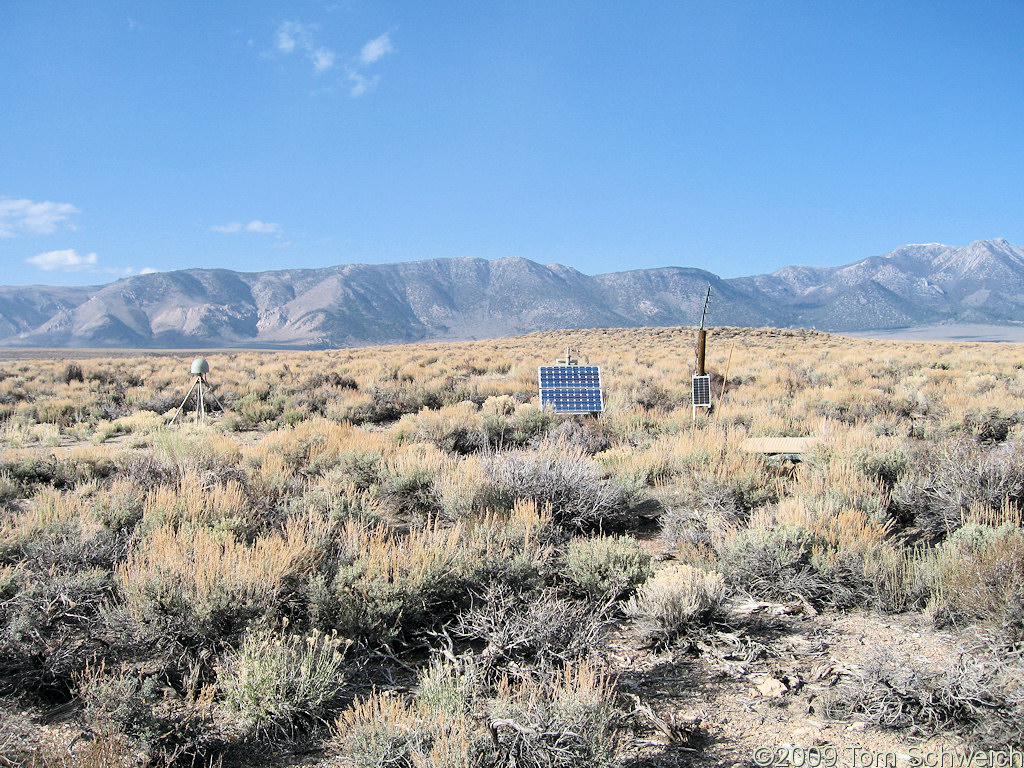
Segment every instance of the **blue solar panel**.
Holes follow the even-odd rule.
[[[601,387],[599,366],[541,366],[539,370],[540,388],[556,387]]]
[[[695,374],[692,379],[693,407],[706,407],[710,408],[712,403],[711,400],[710,375],[699,376]]]
[[[601,386],[600,370],[598,366],[540,366],[539,373],[541,407],[560,413],[593,413],[603,411],[603,402]]]

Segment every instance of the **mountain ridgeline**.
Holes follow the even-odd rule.
[[[838,332],[890,329],[937,323],[1021,324],[1024,320],[1024,249],[997,238],[959,247],[936,244],[910,245],[842,267],[787,267],[770,274],[724,280],[701,269],[673,267],[627,271],[590,276],[560,264],[543,265],[521,258],[489,260],[464,258],[245,273],[219,269],[194,269],[138,275],[97,287],[0,286],[0,347],[198,348],[203,347],[316,348],[403,342],[499,337],[559,328],[695,325],[709,283],[713,298],[709,321],[715,325],[801,327]]]

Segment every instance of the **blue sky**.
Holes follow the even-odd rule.
[[[672,265],[697,266],[728,276],[767,272],[788,264],[841,264],[918,241],[961,245],[990,236],[1024,242],[1024,2],[826,2],[362,2],[358,0],[168,2],[1,0],[0,19],[0,283],[95,284],[147,269],[219,267],[244,271],[454,257],[521,257],[567,264],[587,273]]]

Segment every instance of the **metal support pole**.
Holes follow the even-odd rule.
[[[204,420],[203,378],[200,375],[197,380],[198,388],[197,397],[196,420],[197,425],[202,424]]]
[[[192,385],[188,391],[180,406],[178,408],[168,423],[173,424],[177,417],[181,414],[188,399],[192,392],[195,388],[198,383],[198,378]]]

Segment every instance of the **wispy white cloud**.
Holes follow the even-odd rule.
[[[159,270],[149,267],[144,267],[138,271],[138,275],[143,275],[157,273]]]
[[[376,76],[369,77],[355,70],[347,69],[347,77],[350,83],[349,91],[349,95],[355,98],[362,96],[376,85],[380,77]]]
[[[304,48],[311,45],[310,40],[312,32],[311,28],[298,22],[292,21],[285,21],[280,24],[276,32],[275,39],[276,48],[279,52],[287,54],[293,53],[297,47]]]
[[[316,24],[305,24],[298,21],[284,21],[279,24],[274,35],[274,52],[267,55],[302,56],[311,63],[315,74],[320,75],[336,68],[339,64],[339,58],[334,50],[317,42],[316,38],[320,30]],[[344,58],[348,63],[341,65],[347,82],[349,96],[359,97],[373,89],[379,81],[379,75],[368,75],[367,69],[395,51],[389,31],[363,44],[357,55]],[[331,92],[336,85],[331,85],[323,89],[318,89],[315,93]]]
[[[258,220],[254,220],[245,225],[245,231],[264,234],[276,234],[280,232],[280,226],[278,223],[270,222],[263,222]]]
[[[73,249],[66,249],[47,252],[28,258],[26,262],[34,265],[38,268],[45,271],[79,271],[92,268],[98,264],[98,255],[94,252],[83,256]]]
[[[51,234],[61,225],[66,223],[69,228],[74,228],[68,221],[69,217],[80,212],[74,205],[47,201],[39,202],[23,199],[0,198],[0,237],[11,237],[21,234]]]
[[[313,65],[314,71],[319,74],[328,70],[334,66],[336,56],[333,50],[324,46],[316,45],[314,35],[318,28],[314,25],[309,25],[294,21],[285,21],[280,24],[275,35],[275,46],[278,52],[288,55],[298,52],[304,55]]]
[[[377,61],[386,55],[393,52],[394,48],[390,40],[389,33],[386,33],[366,43],[361,50],[360,61],[364,64],[371,64]]]
[[[318,73],[326,71],[334,66],[335,58],[334,52],[329,49],[321,47],[314,51],[311,56],[314,66],[315,71]]]
[[[279,224],[274,222],[266,222],[259,220],[253,220],[246,224],[238,222],[231,222],[221,225],[214,225],[210,227],[211,231],[227,234],[234,234],[242,232],[246,232],[262,234],[281,234],[281,228]]]

